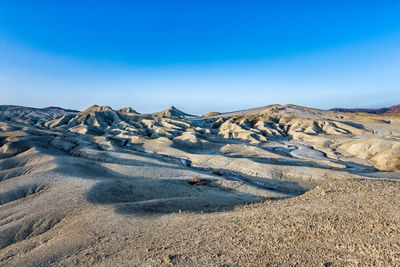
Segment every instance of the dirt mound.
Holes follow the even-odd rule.
[[[185,118],[195,117],[195,116],[184,112],[179,110],[173,106],[172,106],[167,109],[156,113],[153,113],[153,115],[164,117]]]
[[[134,109],[130,107],[127,107],[117,110],[122,113],[127,113],[140,114],[134,110]]]

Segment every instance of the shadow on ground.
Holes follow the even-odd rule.
[[[144,179],[132,178],[130,179],[114,179],[100,182],[92,187],[87,196],[88,202],[106,205],[112,205],[118,213],[126,214],[147,215],[145,214],[159,215],[176,212],[212,212],[231,209],[235,205],[263,200],[263,198],[235,191],[230,191],[216,184],[215,181],[209,180],[205,183],[191,184],[189,180],[171,179],[164,180],[154,179]]]

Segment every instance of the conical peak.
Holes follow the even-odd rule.
[[[125,107],[120,109],[117,111],[124,113],[137,113],[133,108],[129,107]]]
[[[98,112],[113,111],[113,109],[112,108],[108,106],[103,106],[93,105],[83,111],[84,112]]]
[[[171,112],[171,110],[178,111],[180,111],[176,108],[177,107],[171,106],[166,110],[170,110]]]

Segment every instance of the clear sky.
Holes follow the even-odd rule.
[[[108,105],[114,108],[130,106],[140,112],[154,112],[173,105],[189,113],[200,114],[210,111],[227,111],[273,104],[295,104],[320,108],[345,107],[381,107],[400,103],[400,1],[339,1],[233,1],[150,1],[87,1],[74,0],[62,1],[36,1],[0,0],[0,104],[13,104],[37,107],[52,106],[81,109],[93,104]]]

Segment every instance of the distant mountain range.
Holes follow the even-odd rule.
[[[400,116],[400,104],[393,106],[375,109],[371,108],[334,108],[329,110],[329,111],[349,113],[367,113],[380,115],[395,116]],[[179,110],[173,106],[165,110],[159,112],[151,113],[151,115],[156,115],[160,116],[173,117],[184,118],[197,117],[194,115],[192,115]],[[68,113],[79,113],[79,110],[68,109],[60,107],[52,106],[48,106],[50,107],[40,108],[40,109],[54,112],[63,114]],[[120,112],[127,113],[133,113],[140,114],[131,108],[124,108],[119,110]],[[214,112],[210,112],[202,116],[205,117],[210,117],[222,115],[223,113]],[[266,108],[270,106],[268,106],[248,110],[248,111],[255,110],[253,111]],[[225,115],[234,115],[236,112],[230,112]],[[237,111],[241,113],[245,111]]]
[[[63,112],[77,113],[79,112],[78,110],[66,109],[60,107],[50,106],[49,107],[41,108],[45,110],[49,110]]]
[[[400,104],[398,105],[396,105],[389,107],[375,109],[361,108],[355,108],[351,109],[347,108],[339,108],[329,109],[332,111],[341,112],[352,113],[356,113],[360,112],[367,113],[382,115],[400,115]]]

